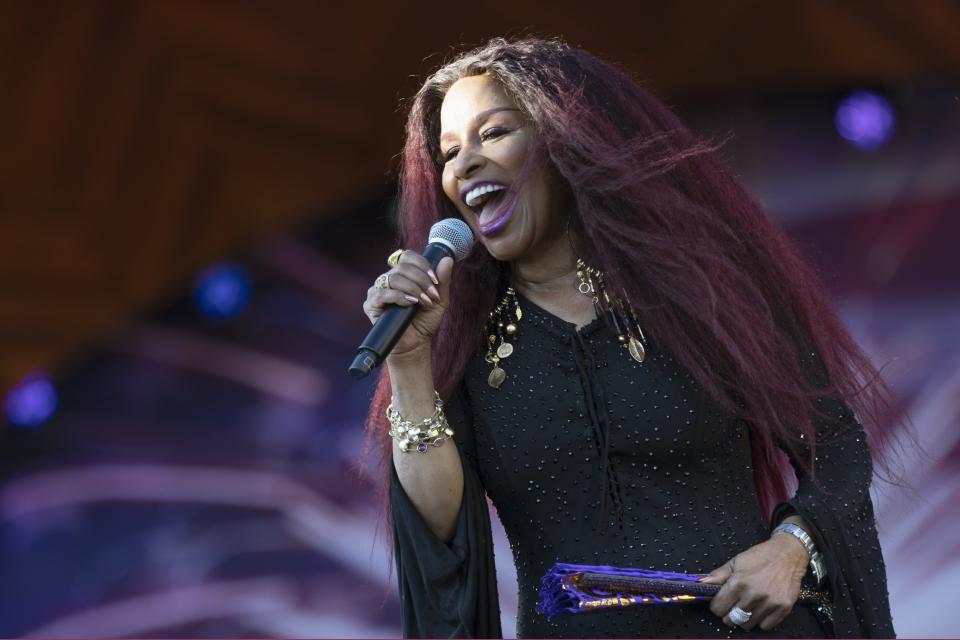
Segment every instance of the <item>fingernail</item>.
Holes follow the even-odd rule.
[[[432,287],[429,287],[428,291],[430,295],[434,300],[439,301],[440,299],[440,295],[438,291],[435,287],[431,286]]]
[[[439,282],[437,277],[435,273],[431,268],[427,272],[434,284],[439,285]]]
[[[413,303],[418,303],[419,301],[420,300],[416,297],[409,295],[404,295],[405,299]]]
[[[430,297],[426,294],[421,292],[420,296],[420,300],[421,300],[426,304],[430,306],[434,304]]]

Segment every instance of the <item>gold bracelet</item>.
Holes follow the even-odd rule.
[[[442,446],[443,442],[453,436],[454,432],[447,422],[443,409],[444,403],[435,391],[434,411],[433,415],[418,422],[412,422],[403,418],[391,403],[385,412],[390,425],[389,434],[397,443],[402,452],[416,451],[422,453],[427,453],[429,445],[436,447]]]

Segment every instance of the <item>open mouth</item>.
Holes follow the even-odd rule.
[[[512,215],[514,211],[517,201],[517,197],[507,198],[505,192],[500,194],[495,198],[485,203],[478,217],[478,223],[481,233],[486,236],[493,235],[503,228]]]
[[[473,184],[463,195],[462,199],[467,206],[473,208],[484,205],[482,204],[507,188],[506,184],[488,181]]]
[[[516,200],[515,198],[509,199],[505,197],[507,193],[507,185],[496,182],[485,182],[472,185],[463,193],[462,200],[476,214],[481,233],[485,235],[492,235],[502,228],[513,212]]]

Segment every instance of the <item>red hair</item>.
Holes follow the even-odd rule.
[[[678,359],[713,399],[750,426],[755,487],[765,514],[785,498],[792,471],[782,453],[788,450],[804,471],[811,473],[816,444],[816,398],[842,398],[864,426],[875,457],[883,455],[891,432],[883,427],[890,394],[872,363],[847,332],[832,309],[815,274],[783,232],[715,156],[713,148],[684,126],[669,108],[616,66],[555,40],[525,39],[511,42],[498,38],[442,67],[429,78],[411,102],[399,186],[401,247],[424,246],[430,226],[442,218],[460,216],[442,192],[438,113],[446,90],[460,77],[486,74],[497,80],[529,118],[548,160],[566,181],[576,201],[577,220],[590,262],[602,270],[613,291],[625,290],[650,336]],[[507,266],[497,262],[477,243],[469,257],[454,269],[449,308],[433,342],[433,372],[441,396],[448,397],[459,382],[472,353],[461,345],[480,342],[484,319],[495,302]],[[391,451],[382,416],[390,397],[389,376],[382,372],[368,422],[368,432],[387,461]],[[816,352],[815,371],[800,362]]]

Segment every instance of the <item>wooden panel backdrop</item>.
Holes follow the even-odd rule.
[[[415,90],[417,78],[461,42],[477,43],[495,34],[556,34],[631,67],[668,98],[791,90],[960,70],[960,3],[944,1],[682,2],[569,3],[497,0],[477,6],[453,2],[310,2],[25,0],[0,2],[0,388],[6,388],[34,367],[56,368],[71,353],[142,310],[189,285],[192,275],[205,264],[310,216],[330,214],[388,188],[390,163],[401,142],[402,115],[397,100]]]

